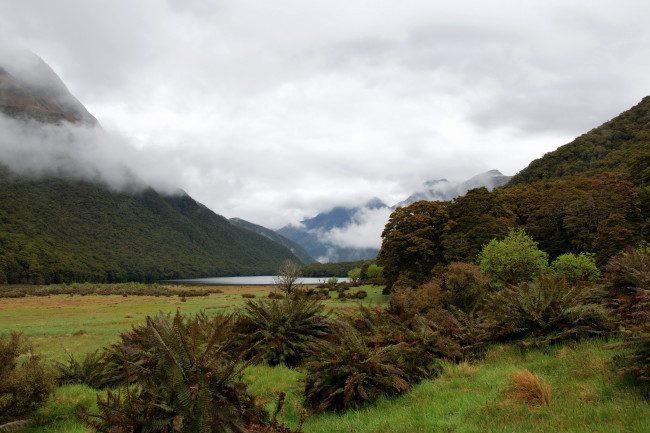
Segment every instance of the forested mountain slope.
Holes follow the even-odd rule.
[[[174,195],[161,194],[149,187],[125,167],[114,165],[110,175],[118,178],[119,188],[107,182],[96,169],[102,162],[87,159],[79,159],[79,153],[94,145],[91,132],[99,130],[98,122],[70,92],[51,68],[35,55],[21,52],[8,54],[0,51],[0,116],[4,127],[0,167],[0,283],[47,283],[81,281],[106,282],[221,276],[273,274],[285,259],[298,260],[287,248],[259,234],[237,227],[180,191]],[[25,139],[33,140],[27,149]],[[38,155],[39,148],[48,150]],[[29,157],[29,164],[22,164]]]
[[[186,195],[163,196],[151,189],[135,193],[116,193],[105,187],[87,182],[51,178],[32,180],[16,176],[3,168],[0,172],[0,214],[0,282],[19,283],[45,283],[65,281],[116,281],[185,278],[220,275],[261,274],[274,273],[283,260],[296,258],[286,248],[262,236],[235,226]]]
[[[519,172],[507,183],[506,187],[518,186],[544,180],[566,179],[575,176],[591,176],[605,172],[613,172],[622,173],[637,186],[647,186],[650,182],[650,96],[646,96],[640,103],[600,126],[580,136],[570,143],[566,144],[534,161],[526,168]]]

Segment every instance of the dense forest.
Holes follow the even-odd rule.
[[[383,242],[377,261],[384,269],[384,275],[390,287],[400,278],[419,284],[438,273],[449,263],[458,261],[475,262],[480,251],[492,238],[504,238],[511,228],[520,227],[532,236],[542,250],[554,258],[565,253],[594,253],[598,265],[604,265],[609,258],[626,248],[650,239],[650,96],[636,106],[586,134],[533,162],[502,188],[489,192],[484,188],[476,189],[452,201],[420,202],[394,210],[382,234]]]
[[[53,178],[33,180],[13,175],[6,169],[0,169],[0,221],[4,229],[0,232],[0,283],[53,283],[77,281],[106,282],[143,281],[192,277],[273,274],[284,259],[297,260],[288,249],[260,235],[235,226],[186,195],[162,196],[150,188],[136,193],[119,193],[97,184]]]

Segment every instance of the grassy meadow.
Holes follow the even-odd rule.
[[[543,350],[522,351],[515,345],[492,345],[483,360],[456,364],[445,362],[443,372],[437,379],[425,381],[413,387],[410,393],[394,399],[382,399],[376,404],[341,414],[326,413],[310,416],[303,422],[302,431],[309,433],[358,432],[508,432],[650,432],[650,404],[614,374],[611,362],[623,349],[604,348],[613,342],[597,339],[559,345]],[[120,332],[130,328],[131,324],[142,324],[147,315],[179,310],[183,313],[230,311],[244,302],[243,294],[251,293],[259,297],[267,295],[271,287],[248,286],[244,287],[221,287],[223,293],[213,293],[208,296],[188,297],[183,302],[179,296],[77,296],[63,295],[0,299],[0,334],[21,330],[32,341],[36,352],[49,360],[63,360],[66,350],[77,356],[100,348],[116,340]],[[300,420],[303,373],[286,367],[250,366],[243,374],[253,393],[273,411],[279,391],[288,393],[282,415],[289,427],[296,428]],[[82,385],[66,385],[58,389],[39,413],[47,422],[20,431],[55,433],[90,432],[74,417],[74,410],[82,405],[93,407],[98,391]],[[352,308],[359,303],[374,305],[388,304],[379,287],[365,287],[350,290],[366,290],[369,296],[362,300],[328,300],[323,302],[332,309]],[[516,392],[514,385],[519,381],[513,376],[524,371],[531,371],[535,380]],[[544,404],[526,400],[544,394]]]

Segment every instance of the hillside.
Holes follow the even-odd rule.
[[[3,228],[0,234],[0,282],[19,283],[45,283],[67,281],[115,281],[164,279],[273,273],[284,259],[296,259],[286,248],[262,236],[234,226],[187,195],[163,196],[151,189],[136,193],[115,193],[102,186],[86,182],[75,182],[54,178],[31,180],[16,176],[3,169],[0,173],[0,220]]]
[[[0,113],[16,118],[32,118],[40,121],[51,122],[66,121],[74,123],[83,123],[96,126],[97,121],[88,111],[69,91],[65,85],[52,69],[41,59],[33,53],[21,51],[4,52],[0,53]]]
[[[175,195],[163,195],[148,186],[125,167],[113,166],[111,176],[121,176],[120,186],[110,185],[90,160],[79,160],[75,150],[82,146],[93,146],[93,142],[81,142],[66,148],[67,140],[73,140],[79,125],[90,131],[99,129],[98,122],[70,92],[48,65],[32,53],[14,53],[8,58],[0,51],[0,114],[6,127],[4,151],[0,156],[0,283],[46,283],[79,281],[114,282],[131,280],[148,281],[163,279],[219,276],[273,274],[284,259],[298,260],[287,248],[259,234],[237,227],[180,191]],[[33,131],[44,149],[57,149],[33,159],[19,173],[12,171],[25,155],[24,135],[13,136],[10,129]],[[42,121],[64,132],[54,139],[47,134],[55,128],[41,128]]]
[[[239,218],[230,218],[229,220],[233,225],[252,231],[261,235],[288,248],[303,264],[311,264],[317,261],[309,255],[299,244],[279,234],[274,231],[261,226]]]
[[[507,183],[506,187],[513,187],[532,183],[537,181],[565,179],[575,176],[591,176],[605,172],[613,172],[624,173],[636,186],[648,186],[650,179],[650,96],[646,96],[640,103],[598,127],[580,136],[573,141],[557,149],[530,163],[528,167],[519,172]]]

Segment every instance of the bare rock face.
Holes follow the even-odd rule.
[[[0,112],[12,117],[21,118],[32,118],[40,121],[56,123],[63,121],[93,125],[98,125],[97,121],[88,111],[69,91],[57,74],[39,57],[31,52],[0,47]]]

